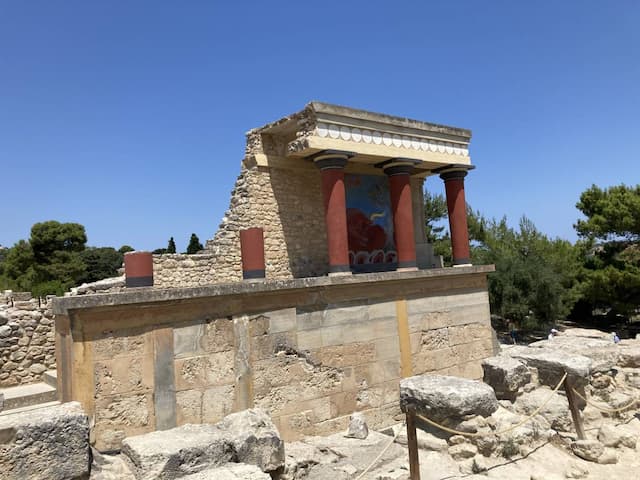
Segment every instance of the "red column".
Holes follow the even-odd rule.
[[[140,251],[126,252],[124,256],[125,274],[125,287],[134,287],[153,286],[153,258],[151,252]]]
[[[462,265],[471,264],[466,209],[466,204],[464,190],[464,179],[467,174],[466,170],[456,170],[443,173],[439,176],[444,180],[445,184],[451,239],[453,262],[454,265]]]
[[[346,212],[346,199],[344,183],[344,168],[349,158],[348,154],[327,153],[314,157],[314,162],[321,171],[323,196],[324,200],[325,216],[329,261],[329,275],[350,273],[348,250],[348,242]]]
[[[261,279],[265,278],[265,266],[264,243],[263,229],[255,227],[240,231],[241,257],[242,261],[243,279],[247,280],[252,279]]]
[[[398,270],[416,270],[416,249],[414,231],[414,225],[412,199],[410,181],[410,174],[413,169],[412,164],[407,164],[391,163],[383,169],[389,178],[390,195],[394,226],[394,235],[398,259]]]

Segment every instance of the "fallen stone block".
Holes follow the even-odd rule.
[[[554,388],[566,372],[576,388],[584,387],[588,382],[592,363],[590,359],[584,356],[566,353],[548,348],[514,347],[507,351],[508,356],[521,360],[528,366],[537,369],[540,383]]]
[[[235,464],[231,463],[223,466],[207,469],[194,474],[187,475],[180,478],[183,480],[271,480],[271,476],[267,473],[264,472],[254,465],[240,464]]]
[[[262,409],[250,409],[229,415],[216,425],[227,434],[226,435],[233,445],[235,452],[234,461],[258,466],[262,470],[266,472],[273,471],[283,466],[285,462],[284,443],[281,439],[278,431],[268,415]]]
[[[585,460],[593,462],[597,462],[599,458],[604,452],[604,447],[599,441],[595,440],[578,440],[571,443],[571,449],[575,455]]]
[[[619,353],[619,357],[618,364],[623,367],[640,368],[640,346],[626,346],[620,348]]]
[[[503,399],[514,400],[517,395],[519,389],[531,380],[531,373],[525,364],[514,358],[502,356],[485,359],[482,363],[484,374],[483,381],[493,388],[498,399]]]
[[[406,412],[407,406],[413,406],[419,414],[423,414],[436,422],[445,420],[454,421],[470,415],[480,415],[486,418],[498,409],[499,405],[494,392],[491,387],[481,382],[448,376],[422,375],[406,378],[400,382],[400,401],[402,410]]]
[[[122,442],[122,452],[137,479],[149,479],[153,478],[172,479],[199,472],[208,468],[220,466],[234,462],[255,465],[263,471],[273,471],[284,465],[284,445],[277,430],[266,413],[259,409],[251,409],[229,415],[217,424],[187,425],[168,430],[155,432],[127,438]]]
[[[0,416],[0,477],[4,480],[44,479],[51,480],[64,480],[83,479],[88,477],[90,468],[89,422],[79,403],[72,402],[64,404]]]
[[[354,412],[350,417],[350,421],[347,433],[344,435],[348,438],[366,439],[369,433],[367,424],[364,415],[360,412]]]
[[[198,472],[212,466],[220,466],[233,461],[234,453],[233,447],[220,430],[214,426],[206,425],[187,425],[164,431],[157,431],[141,435],[125,438],[122,443],[122,452],[132,471],[137,479],[172,479]]]

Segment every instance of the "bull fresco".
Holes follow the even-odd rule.
[[[347,215],[349,254],[349,260],[352,269],[357,272],[367,272],[389,270],[395,269],[397,265],[397,255],[394,240],[393,220],[390,203],[388,180],[386,176],[347,174],[345,180]]]

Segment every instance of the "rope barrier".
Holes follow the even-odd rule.
[[[540,412],[552,399],[563,383],[567,376],[566,371],[565,373],[557,385],[550,394],[548,398],[530,415],[522,421],[504,430],[497,432],[479,432],[473,433],[460,431],[446,427],[417,413],[416,416],[427,423],[448,433],[470,437],[478,437],[491,435],[495,435],[497,436],[502,435],[518,428],[528,422]]]
[[[585,402],[589,405],[601,411],[608,413],[617,413],[626,410],[637,403],[637,399],[632,399],[630,403],[623,407],[614,409],[611,409],[600,406],[584,397],[578,392],[574,389],[572,389],[575,394]]]
[[[399,428],[391,440],[374,460],[371,464],[364,469],[363,472],[354,480],[361,480],[364,476],[380,459],[395,441],[399,435],[402,431],[404,426],[405,426],[406,422],[403,422],[402,426]]]

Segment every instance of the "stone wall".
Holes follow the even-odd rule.
[[[101,450],[118,449],[123,437],[189,423],[215,422],[230,412],[254,406],[267,409],[285,439],[332,433],[346,428],[350,413],[362,410],[372,428],[381,428],[401,420],[397,389],[402,376],[430,372],[482,378],[481,360],[494,354],[494,343],[490,321],[486,276],[491,267],[463,268],[272,281],[211,286],[196,289],[142,290],[111,294],[56,299],[56,324],[60,345],[59,375],[63,400],[78,400],[94,420],[96,447]]]
[[[51,303],[35,299],[15,301],[10,297],[4,297],[0,307],[0,388],[32,383],[42,381],[42,375],[46,370],[56,369],[55,346],[54,319],[51,309]]]
[[[154,286],[161,288],[184,287],[200,286],[220,282],[216,277],[216,256],[209,254],[163,254],[161,255],[153,255],[154,282]]]
[[[243,165],[241,173],[232,192],[230,204],[214,238],[208,241],[205,248],[216,256],[214,277],[220,281],[241,279],[241,264],[239,230],[258,226],[264,229],[266,274],[267,278],[295,278],[324,275],[328,265],[320,173],[310,164],[308,168],[293,171],[255,166],[248,168]]]

